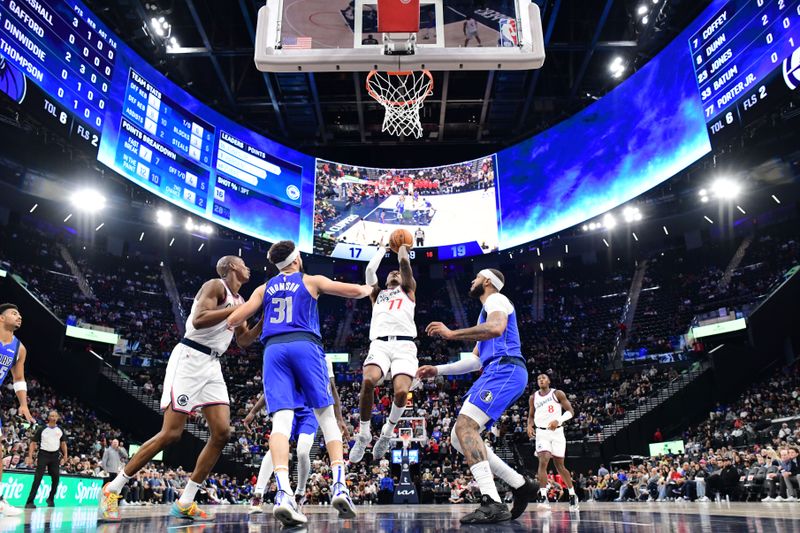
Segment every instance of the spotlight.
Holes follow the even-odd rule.
[[[727,178],[722,178],[715,180],[711,187],[712,194],[720,199],[734,199],[739,195],[741,188],[739,184]]]
[[[585,232],[589,230],[589,229],[588,225],[584,224],[582,227],[582,230]]]
[[[637,14],[641,16],[641,15],[645,15],[647,14],[649,10],[647,6],[643,4],[644,5],[640,5],[637,10]]]
[[[73,205],[80,210],[85,212],[92,213],[98,212],[105,208],[106,202],[106,198],[99,192],[93,189],[83,189],[75,192],[71,195],[70,200]]]
[[[540,269],[542,271],[544,270],[544,266],[542,262],[539,263]]]
[[[649,21],[649,18],[646,14],[642,19],[642,23],[645,25],[647,25]]]
[[[631,223],[636,221],[640,221],[642,219],[642,215],[639,209],[634,207],[628,206],[623,211],[623,218],[627,223]]]
[[[159,209],[156,213],[156,220],[157,224],[163,227],[169,227],[172,225],[173,221],[172,213],[165,210]]]
[[[606,214],[603,218],[603,227],[604,227],[609,230],[613,229],[617,224],[616,219],[609,213],[610,214]]]
[[[626,66],[623,61],[623,58],[617,55],[609,65],[609,70],[614,78],[620,78],[624,73],[626,69]]]

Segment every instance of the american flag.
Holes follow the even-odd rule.
[[[312,37],[287,37],[283,39],[283,49],[312,49]]]

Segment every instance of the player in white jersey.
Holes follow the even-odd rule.
[[[465,38],[464,47],[467,47],[469,43],[472,39],[476,39],[478,43],[478,46],[483,46],[479,36],[479,30],[478,23],[472,16],[468,16],[463,25],[463,31]]]
[[[377,271],[384,253],[380,249],[369,263],[366,270],[366,283],[374,287],[372,295],[373,309],[370,330],[370,348],[363,367],[363,379],[360,394],[360,428],[349,456],[351,463],[361,462],[367,446],[372,439],[370,423],[374,400],[374,389],[387,375],[391,374],[394,398],[389,416],[373,449],[373,460],[380,460],[388,451],[394,430],[406,407],[407,397],[418,368],[417,349],[415,342],[417,332],[414,320],[416,283],[413,274],[407,246],[401,246],[398,251],[399,269],[389,273],[386,282],[386,289],[381,290],[378,284]]]
[[[540,374],[537,378],[538,390],[533,392],[529,399],[528,434],[531,439],[535,438],[537,455],[539,460],[538,473],[538,479],[540,491],[540,506],[549,507],[547,500],[547,470],[551,457],[557,470],[567,486],[570,497],[570,509],[578,509],[578,499],[575,491],[570,473],[564,464],[566,448],[566,441],[563,424],[574,417],[574,411],[566,395],[563,391],[550,388],[550,378],[545,374]]]
[[[200,522],[211,521],[214,517],[198,508],[194,500],[197,490],[205,481],[231,435],[229,398],[219,358],[224,354],[234,336],[239,346],[245,347],[253,343],[261,327],[248,328],[246,323],[233,330],[228,329],[226,319],[244,300],[239,294],[240,287],[249,280],[250,271],[241,258],[234,256],[224,256],[218,262],[216,268],[219,278],[206,281],[195,298],[190,315],[187,320],[185,337],[174,348],[167,366],[161,402],[164,415],[161,431],[145,443],[113,480],[103,487],[100,505],[102,521],[119,521],[118,500],[123,486],[159,452],[180,439],[187,420],[194,410],[201,409],[209,427],[210,436],[199,456],[194,470],[179,500],[174,503],[170,511],[172,516]]]

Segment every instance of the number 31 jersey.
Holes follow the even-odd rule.
[[[416,337],[417,332],[414,320],[415,308],[415,302],[411,300],[400,286],[380,291],[374,303],[370,328],[370,340],[387,336],[401,336]]]
[[[263,326],[261,340],[265,341],[274,336],[290,333],[308,333],[321,338],[318,314],[317,301],[307,290],[303,281],[304,273],[297,272],[290,274],[280,274],[272,278],[266,283],[263,302],[264,306]]]

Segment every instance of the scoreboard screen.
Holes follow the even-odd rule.
[[[700,28],[690,37],[688,42],[692,55],[695,73],[710,137],[714,139],[735,131],[763,114],[774,103],[784,101],[785,94],[795,89],[800,83],[800,0],[730,0],[702,20]]]
[[[303,251],[311,251],[314,159],[268,139],[229,120],[179,88],[130,49],[77,0],[0,0],[0,89],[28,113],[72,138],[88,143],[97,154],[98,160],[128,179],[195,215],[267,241],[293,239]]]

